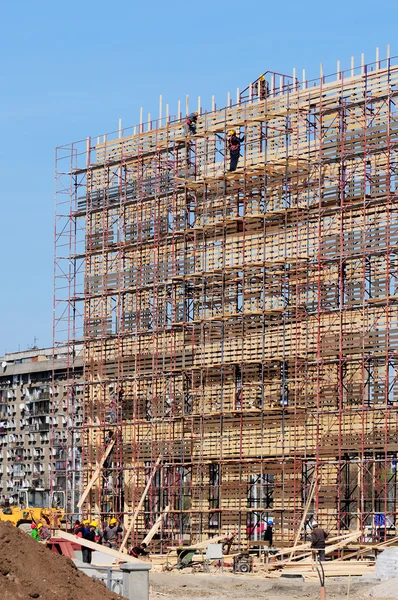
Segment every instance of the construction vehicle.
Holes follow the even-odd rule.
[[[42,489],[37,489],[33,490],[25,490],[18,493],[5,500],[0,507],[0,521],[8,521],[25,531],[30,531],[30,526],[33,522],[37,523],[41,522],[51,528],[60,528],[65,516],[65,493],[60,491],[54,492],[50,495],[49,491]]]

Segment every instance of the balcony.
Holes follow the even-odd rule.
[[[48,423],[33,423],[28,426],[28,431],[31,432],[35,433],[40,432],[49,432],[50,428],[50,424]]]

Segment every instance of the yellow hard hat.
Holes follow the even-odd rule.
[[[93,520],[90,524],[90,527],[98,527],[98,523],[94,521]]]
[[[234,135],[236,134],[236,130],[232,129],[230,130],[229,131],[229,135]]]
[[[115,518],[111,518],[110,520],[110,524],[115,524],[117,523],[117,519]]]
[[[89,519],[86,519],[82,521],[83,525],[88,525],[90,523]]]
[[[42,523],[41,523],[40,522],[37,526],[38,529],[44,526],[43,525]]]

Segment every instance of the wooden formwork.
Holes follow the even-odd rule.
[[[277,538],[291,539],[302,517],[312,474],[316,472],[316,493],[310,511],[330,529],[375,526],[383,519],[394,527],[397,509],[396,462],[397,450],[397,363],[398,331],[397,252],[398,234],[396,179],[398,118],[395,107],[398,68],[389,63],[353,74],[339,73],[334,81],[275,89],[264,99],[255,98],[199,116],[197,133],[187,138],[182,120],[157,123],[156,127],[139,125],[134,134],[90,143],[70,173],[78,189],[70,219],[83,224],[84,244],[70,259],[84,262],[84,293],[68,298],[72,304],[83,303],[84,336],[87,391],[85,403],[84,470],[87,481],[110,439],[116,440],[115,449],[87,500],[87,511],[130,513],[137,504],[155,460],[161,455],[162,460],[134,529],[138,537],[170,503],[162,534],[164,539],[197,541],[202,535],[237,530],[241,539],[261,537],[265,520],[274,517]],[[237,170],[229,174],[226,137],[231,126],[246,136]]]

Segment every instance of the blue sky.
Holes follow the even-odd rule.
[[[144,114],[158,115],[159,93],[172,114],[176,112],[178,99],[201,96],[203,108],[209,108],[213,93],[218,107],[224,105],[228,92],[244,87],[262,72],[269,70],[291,74],[294,67],[314,77],[319,73],[319,63],[323,61],[325,73],[334,72],[337,58],[342,61],[342,68],[348,68],[353,54],[358,65],[362,51],[367,63],[374,60],[376,45],[384,59],[386,44],[391,43],[392,56],[398,51],[394,44],[398,13],[398,3],[390,0],[377,4],[368,0],[350,0],[327,3],[311,0],[272,2],[232,0],[228,2],[136,1],[109,2],[86,0],[64,2],[44,1],[2,2],[0,21],[1,72],[0,77],[0,165],[2,212],[0,242],[2,284],[0,296],[0,352],[24,349],[36,343],[42,347],[52,343],[54,148],[64,143],[115,130],[120,117],[126,127],[139,121],[139,107],[144,106]]]

